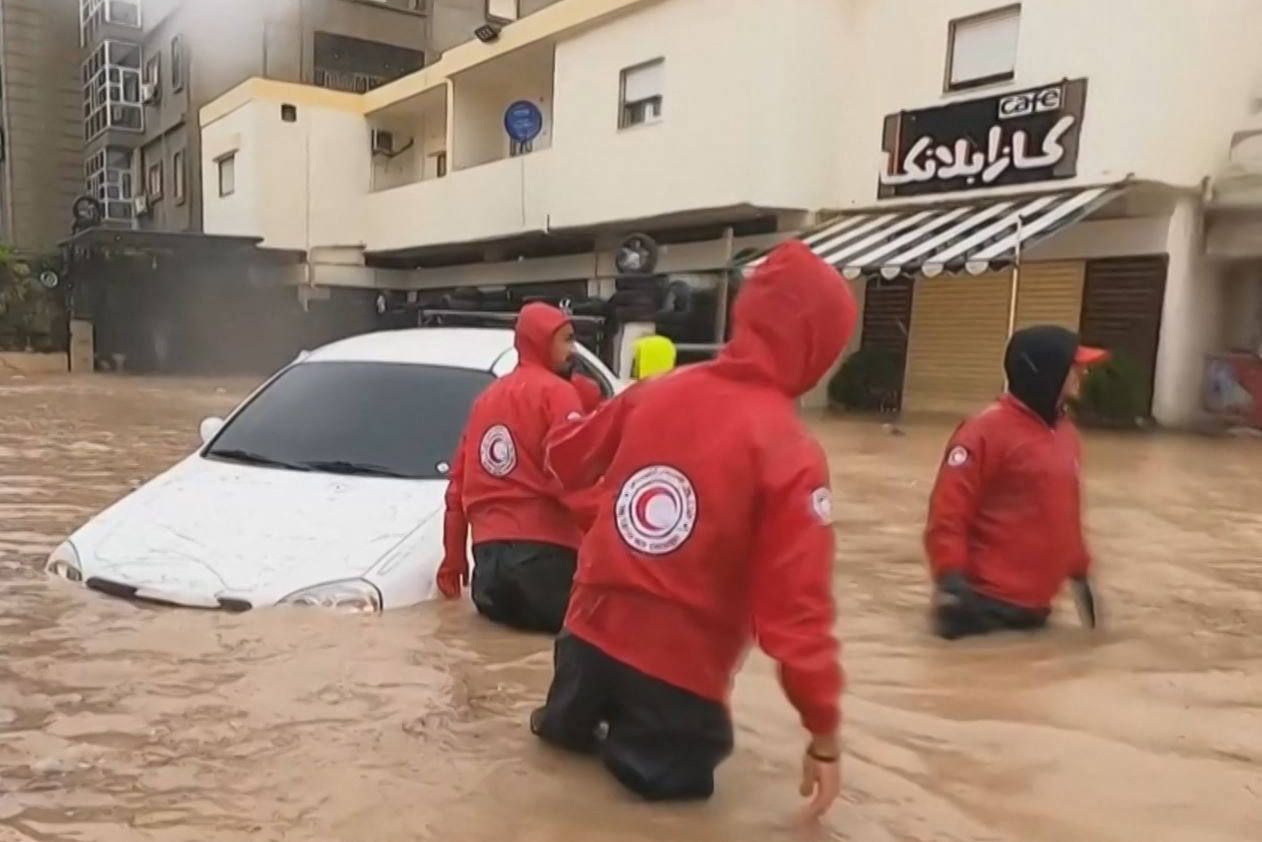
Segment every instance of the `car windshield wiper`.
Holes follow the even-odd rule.
[[[324,472],[340,474],[410,479],[415,479],[415,476],[393,469],[374,464],[341,460],[331,460],[327,461],[310,461],[302,463],[307,469]]]
[[[207,455],[211,457],[261,466],[282,468],[297,471],[310,471],[311,469],[305,465],[272,458],[255,452],[239,449],[225,449],[223,450],[212,450]]]

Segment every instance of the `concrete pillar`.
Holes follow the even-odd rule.
[[[70,319],[69,370],[74,374],[93,373],[95,356],[93,322],[81,319]]]
[[[1159,424],[1171,427],[1192,427],[1207,417],[1201,406],[1206,354],[1218,349],[1221,330],[1223,285],[1215,275],[1217,269],[1203,257],[1203,209],[1200,195],[1188,194],[1177,197],[1170,219],[1166,246],[1169,259],[1155,376],[1153,414]]]

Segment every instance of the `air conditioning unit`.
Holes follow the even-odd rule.
[[[133,210],[135,215],[139,216],[147,214],[150,208],[149,200],[147,195],[140,195],[133,198]]]
[[[394,154],[395,149],[393,132],[384,130],[373,130],[371,137],[371,148],[372,154],[377,155],[377,154],[389,156]]]
[[[157,101],[158,97],[158,86],[152,83],[142,83],[141,88],[141,98],[143,103],[152,103]]]

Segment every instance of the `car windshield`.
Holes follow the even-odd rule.
[[[490,373],[450,367],[368,362],[321,362],[297,364],[282,373],[233,418],[205,453],[206,457],[278,468],[355,475],[429,479],[444,479],[474,398],[495,379]]]

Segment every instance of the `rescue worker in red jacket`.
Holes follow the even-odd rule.
[[[489,386],[474,402],[449,475],[444,526],[444,556],[436,583],[446,597],[455,599],[469,580],[466,540],[471,526],[474,562],[471,591],[477,610],[488,618],[523,630],[559,632],[567,606],[581,533],[563,488],[543,471],[544,439],[550,428],[581,410],[579,393],[570,381],[575,330],[561,310],[543,303],[530,303],[520,311],[514,339],[519,358],[517,369]]]
[[[814,794],[813,810],[821,814],[838,795],[840,667],[831,582],[834,549],[828,467],[821,449],[796,416],[795,401],[820,379],[843,349],[857,316],[854,300],[838,274],[797,241],[776,249],[745,285],[735,304],[732,339],[715,360],[640,382],[590,415],[560,428],[550,439],[548,465],[568,488],[585,488],[600,479],[599,514],[584,539],[564,631],[555,644],[555,673],[545,706],[531,716],[532,731],[548,742],[574,751],[599,753],[610,772],[625,786],[649,800],[703,798],[712,795],[714,770],[731,751],[733,735],[727,707],[732,678],[752,637],[779,665],[782,685],[808,733],[802,795]]]
[[[924,543],[935,584],[934,617],[936,632],[947,640],[1004,629],[1034,629],[1045,625],[1052,600],[1067,579],[1072,580],[1083,624],[1095,626],[1095,601],[1089,582],[1090,560],[1081,525],[1080,474],[1081,446],[1075,426],[1065,415],[1065,402],[1077,394],[1081,369],[1105,359],[1106,351],[1080,346],[1076,333],[1056,326],[1038,326],[1015,332],[1007,347],[1004,364],[1009,386],[997,402],[959,427],[949,441],[931,498]]]

